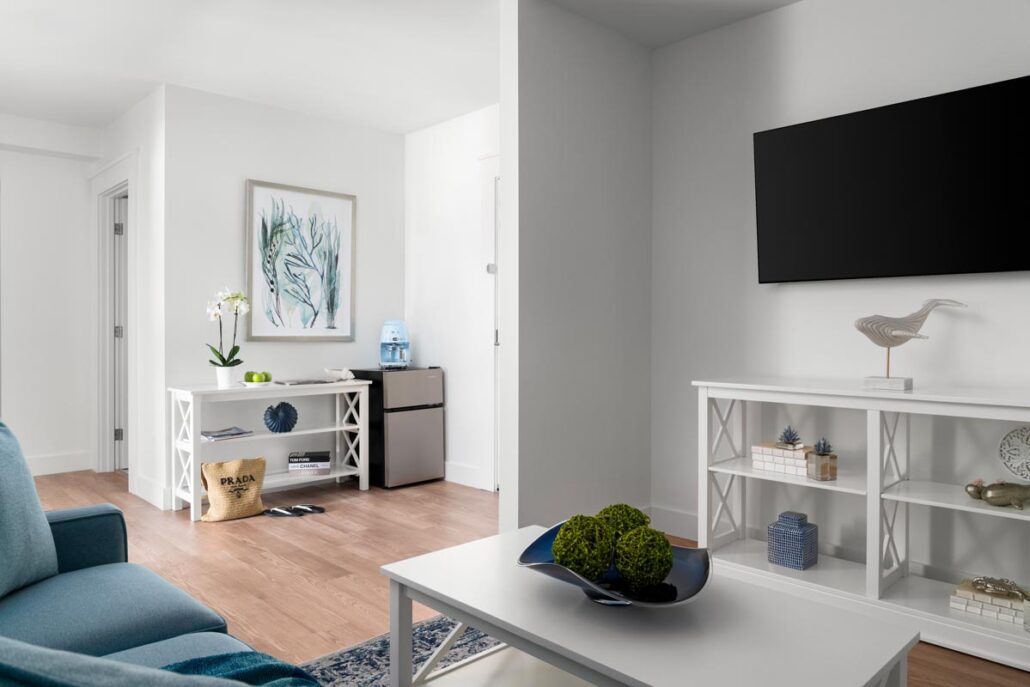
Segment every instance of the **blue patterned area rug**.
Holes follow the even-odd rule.
[[[388,633],[363,643],[303,664],[302,668],[317,678],[323,687],[386,687],[389,683],[389,659],[390,641]],[[442,616],[413,625],[413,664],[417,667],[427,660],[455,627],[456,622],[446,617]],[[436,668],[443,668],[498,645],[498,641],[470,627],[438,663]]]

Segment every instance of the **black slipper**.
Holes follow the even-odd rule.
[[[293,506],[289,509],[295,511],[299,511],[302,513],[326,513],[325,508],[316,505],[310,504],[301,504]]]
[[[275,517],[299,517],[305,514],[305,512],[295,512],[292,508],[274,507],[264,511],[264,515]]]

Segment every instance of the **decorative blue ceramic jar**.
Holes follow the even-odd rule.
[[[788,511],[780,514],[778,520],[768,526],[767,534],[768,546],[768,562],[797,570],[804,570],[816,564],[818,560],[818,526],[807,522],[807,514]]]

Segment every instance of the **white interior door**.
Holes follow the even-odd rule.
[[[126,233],[128,229],[128,196],[113,198],[114,238],[112,245],[112,262],[113,272],[112,309],[114,322],[112,356],[113,392],[114,446],[114,466],[116,470],[124,470],[128,468],[126,447],[128,382],[127,349],[126,343],[127,299],[127,266]]]
[[[497,252],[498,212],[498,197],[500,177],[500,157],[496,155],[480,159],[481,219],[482,241],[487,262],[486,269],[491,276],[493,294],[491,300],[493,312],[491,319],[493,323],[493,373],[491,377],[493,406],[492,444],[493,448],[493,482],[495,491],[500,490],[499,477],[499,452],[498,437],[499,415],[498,381],[499,367],[498,354],[501,334],[499,330],[498,313]]]

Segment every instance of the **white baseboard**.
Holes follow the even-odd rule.
[[[170,490],[166,489],[162,483],[139,474],[135,474],[131,470],[129,473],[129,492],[145,500],[152,505],[163,510],[168,510],[171,505]]]
[[[647,509],[652,520],[651,526],[672,535],[693,540],[697,540],[697,513],[663,506],[653,505]]]
[[[37,476],[67,472],[94,469],[95,465],[95,453],[88,451],[83,452],[75,452],[26,456],[26,461],[33,476]]]
[[[445,464],[445,480],[456,483],[475,488],[488,491],[493,491],[492,487],[489,483],[489,477],[486,470],[481,469],[480,467],[457,462],[447,461]]]

